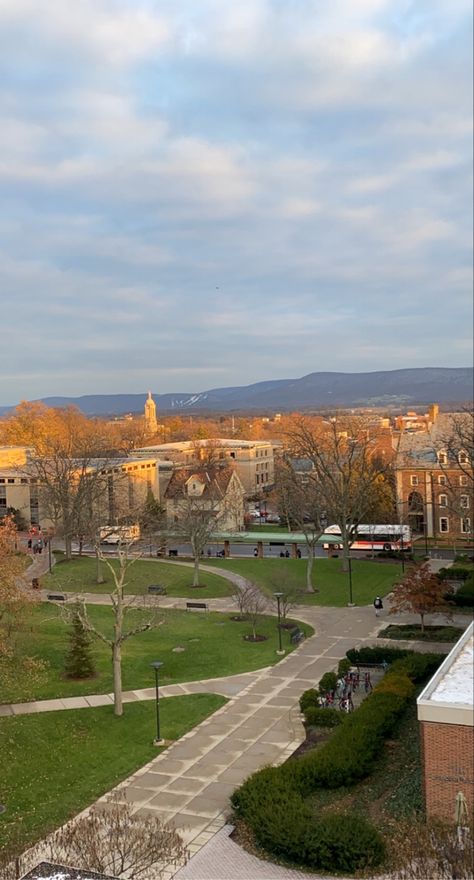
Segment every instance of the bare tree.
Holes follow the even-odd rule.
[[[163,621],[156,606],[148,603],[146,597],[126,594],[129,570],[138,557],[130,555],[132,545],[119,542],[117,560],[112,560],[104,556],[99,547],[97,551],[100,559],[110,571],[113,582],[113,588],[110,597],[114,621],[113,632],[111,636],[101,630],[92,622],[84,599],[79,597],[74,606],[64,606],[63,612],[69,623],[72,614],[76,614],[85,629],[106,644],[111,650],[113,673],[114,713],[118,716],[123,715],[122,690],[122,646],[127,639],[161,625]],[[133,612],[138,611],[147,612],[145,617],[142,615],[125,630],[125,625]]]
[[[253,593],[254,589],[253,585],[247,581],[243,587],[235,585],[232,588],[232,599],[237,606],[239,612],[238,617],[239,620],[246,620],[248,617],[248,605]]]
[[[246,613],[251,625],[252,632],[251,641],[257,641],[258,639],[257,626],[260,616],[267,610],[268,604],[266,597],[256,588],[254,587],[248,593],[246,605]]]
[[[302,594],[302,592],[292,579],[291,574],[288,570],[279,568],[272,571],[270,579],[270,584],[274,592],[282,593],[280,600],[280,612],[282,621],[285,621],[292,610],[297,606]],[[274,606],[277,612],[278,602],[275,600]]]
[[[319,508],[329,520],[337,524],[340,528],[345,570],[347,570],[349,553],[354,529],[374,507],[381,494],[386,492],[386,485],[389,475],[389,469],[382,456],[378,454],[376,438],[371,436],[368,426],[363,419],[341,416],[326,422],[318,428],[312,428],[304,419],[300,419],[287,434],[291,453],[311,460],[313,468],[312,474],[317,494]]]
[[[292,527],[298,529],[304,536],[307,548],[306,585],[306,592],[311,593],[315,591],[313,585],[313,570],[316,548],[324,529],[321,523],[323,512],[321,505],[321,497],[317,478],[314,472],[298,473],[290,458],[286,457],[280,461],[276,470],[276,480],[280,502],[283,507],[285,517]]]
[[[73,820],[57,831],[47,843],[49,859],[54,862],[67,863],[79,868],[92,870],[119,878],[125,877],[129,880],[136,880],[146,877],[160,878],[166,866],[182,864],[187,860],[187,851],[180,836],[172,826],[151,815],[140,816],[133,812],[133,807],[120,801],[118,792],[107,804],[97,806],[87,815]]]

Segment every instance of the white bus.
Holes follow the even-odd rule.
[[[140,539],[140,526],[138,525],[128,525],[106,526],[101,526],[99,536],[101,544],[118,544],[121,542],[125,543],[134,541]]]
[[[355,551],[359,550],[369,552],[374,550],[381,551],[411,551],[412,545],[411,526],[396,524],[360,524],[351,530],[351,540],[350,549]],[[324,541],[324,534],[335,536],[341,536],[341,528],[337,525],[332,525],[325,528],[322,538]],[[342,540],[340,544],[323,544],[325,549],[343,549]]]

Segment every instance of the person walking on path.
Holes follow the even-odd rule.
[[[375,609],[375,613],[376,617],[379,617],[380,611],[383,610],[383,604],[382,600],[378,595],[374,600],[373,604]]]

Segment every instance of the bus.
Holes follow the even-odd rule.
[[[138,540],[140,537],[140,529],[139,525],[117,525],[113,526],[102,526],[100,529],[100,544],[112,544],[127,543]]]
[[[359,524],[351,529],[351,539],[350,550],[358,551],[411,551],[412,545],[411,526],[396,524]],[[335,536],[341,535],[341,528],[337,525],[332,525],[325,528],[321,540],[324,541],[324,534]],[[342,544],[323,544],[324,549],[344,549]]]

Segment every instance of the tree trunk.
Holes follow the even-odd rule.
[[[200,582],[199,569],[199,554],[195,552],[194,559],[194,565],[193,582],[193,586],[195,587],[199,586]]]
[[[312,573],[313,569],[314,557],[313,548],[308,545],[308,553],[306,573],[306,593],[314,593],[314,590],[312,582]]]
[[[122,685],[121,662],[121,643],[114,643],[112,650],[113,674],[114,706],[114,714],[117,716],[122,716],[123,712],[122,697]]]
[[[105,579],[102,573],[101,562],[98,549],[96,549],[96,583],[101,584],[105,583]]]
[[[69,561],[71,560],[72,556],[72,544],[71,537],[68,533],[65,536],[65,559]]]
[[[421,631],[422,635],[425,631],[424,626],[424,613],[420,613],[421,623]]]

